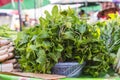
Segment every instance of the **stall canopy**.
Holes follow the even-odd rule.
[[[48,0],[20,0],[22,1],[21,4],[22,9],[32,9],[36,7],[36,8],[47,5],[48,4],[50,4],[50,1]],[[18,9],[18,5],[17,1],[19,0],[0,0],[0,6],[3,6],[1,7],[0,8],[1,9]]]
[[[0,0],[0,7],[10,3],[13,2],[18,2],[18,0]],[[23,0],[21,0],[21,1],[22,1]]]

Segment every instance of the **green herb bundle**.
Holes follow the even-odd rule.
[[[54,65],[60,61],[64,62],[67,61],[71,62],[75,61],[81,63],[86,62],[86,66],[84,72],[88,74],[90,74],[94,76],[98,76],[100,72],[107,72],[110,67],[111,62],[113,59],[109,54],[104,44],[103,40],[100,39],[100,30],[92,25],[87,24],[85,20],[80,20],[78,16],[76,16],[74,11],[73,10],[69,8],[68,10],[64,11],[59,11],[57,6],[54,6],[54,7],[51,14],[46,11],[45,10],[46,17],[44,18],[41,17],[39,20],[40,20],[40,25],[36,27],[23,31],[19,33],[17,38],[15,41],[16,51],[16,55],[20,56],[19,62],[23,71],[29,72],[44,73],[50,73],[51,69]]]

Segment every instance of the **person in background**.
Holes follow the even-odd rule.
[[[24,19],[23,24],[25,27],[29,27],[30,25],[30,19],[28,14],[25,15],[25,21]]]
[[[80,13],[79,11],[79,16],[82,17],[86,17],[86,15],[85,11],[81,9]]]

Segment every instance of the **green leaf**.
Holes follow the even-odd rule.
[[[48,41],[44,41],[40,44],[44,49],[49,50],[50,46],[51,48],[51,43]]]
[[[70,40],[74,39],[73,32],[71,31],[65,31],[67,32],[63,33],[63,38],[66,39],[72,39]]]
[[[84,58],[83,56],[80,62],[81,65],[84,61]]]
[[[58,62],[58,57],[56,55],[58,54],[52,53],[48,53],[48,56],[54,60],[56,62]]]
[[[30,59],[30,53],[26,53],[26,59]]]
[[[59,59],[61,56],[61,52],[56,52],[56,57]]]
[[[61,11],[60,14],[66,16],[67,16],[67,11]]]
[[[74,12],[75,14],[74,10],[69,7],[68,8],[68,15],[72,16],[75,15]]]
[[[64,48],[63,47],[61,44],[58,44],[56,48],[54,49],[58,52],[62,52]]]
[[[81,60],[80,56],[75,56],[75,58],[78,62],[79,63],[81,64]]]
[[[94,56],[93,61],[100,61],[102,60],[97,57],[95,57]]]
[[[92,56],[93,56],[91,52],[88,54],[88,60],[91,60]]]
[[[48,25],[48,21],[42,17],[41,16],[39,20],[42,27],[43,28],[44,28]]]
[[[65,50],[66,54],[65,53],[66,57],[70,58],[74,57],[72,56],[73,52],[72,49],[73,47],[72,46],[68,46]]]
[[[45,10],[44,14],[45,13],[46,14],[46,18],[49,20],[51,17],[50,13],[49,12]]]
[[[37,36],[38,35],[34,35],[31,40],[32,41],[36,40]]]
[[[39,37],[43,39],[48,38],[49,38],[49,35],[47,31],[43,30],[39,33]]]
[[[38,63],[42,65],[45,65],[47,58],[46,60],[46,55],[44,50],[40,49],[38,53],[37,52],[37,57],[38,57],[36,61]]]
[[[65,23],[67,28],[71,28],[72,25],[71,22],[67,22]]]
[[[54,16],[58,15],[58,7],[56,6],[54,6],[52,10],[52,15]]]
[[[78,28],[78,29],[81,34],[85,33],[86,30],[86,26],[83,25]]]
[[[90,66],[90,68],[95,68],[95,69],[99,68],[99,64],[98,66]]]
[[[30,45],[30,49],[33,51],[37,51],[36,45]]]

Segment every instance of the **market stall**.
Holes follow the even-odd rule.
[[[9,36],[13,35],[13,33],[11,33],[7,32],[5,36],[1,35],[1,39],[0,44],[1,44],[0,49],[4,47],[4,46],[7,46],[7,48],[5,47],[5,51],[2,51],[0,57],[6,55],[5,60],[4,58],[0,58],[1,59],[1,63],[3,63],[8,60],[15,59],[17,59],[17,63],[20,65],[16,68],[20,70],[21,71],[14,71],[12,70],[16,67],[13,66],[11,71],[3,71],[2,65],[0,69],[1,69],[0,78],[1,78],[5,80],[9,80],[13,79],[20,80],[24,79],[37,80],[45,79],[52,80],[59,80],[57,79],[64,80],[83,80],[81,79],[90,80],[94,80],[115,79],[115,80],[119,79],[120,67],[120,56],[119,58],[120,52],[120,19],[119,15],[115,13],[109,15],[109,19],[104,21],[99,21],[92,24],[87,23],[87,20],[78,17],[73,9],[69,8],[66,10],[60,10],[58,6],[54,6],[51,11],[51,13],[48,12],[50,11],[45,11],[45,17],[40,17],[39,20],[40,24],[36,26],[32,27],[31,27],[20,32],[14,34],[14,38]],[[8,30],[12,32],[8,27],[5,29],[1,27],[0,32],[4,32],[1,34],[3,34]],[[7,58],[12,51],[14,56]],[[11,40],[13,43],[13,45],[10,45]],[[14,65],[13,62],[12,65]]]

